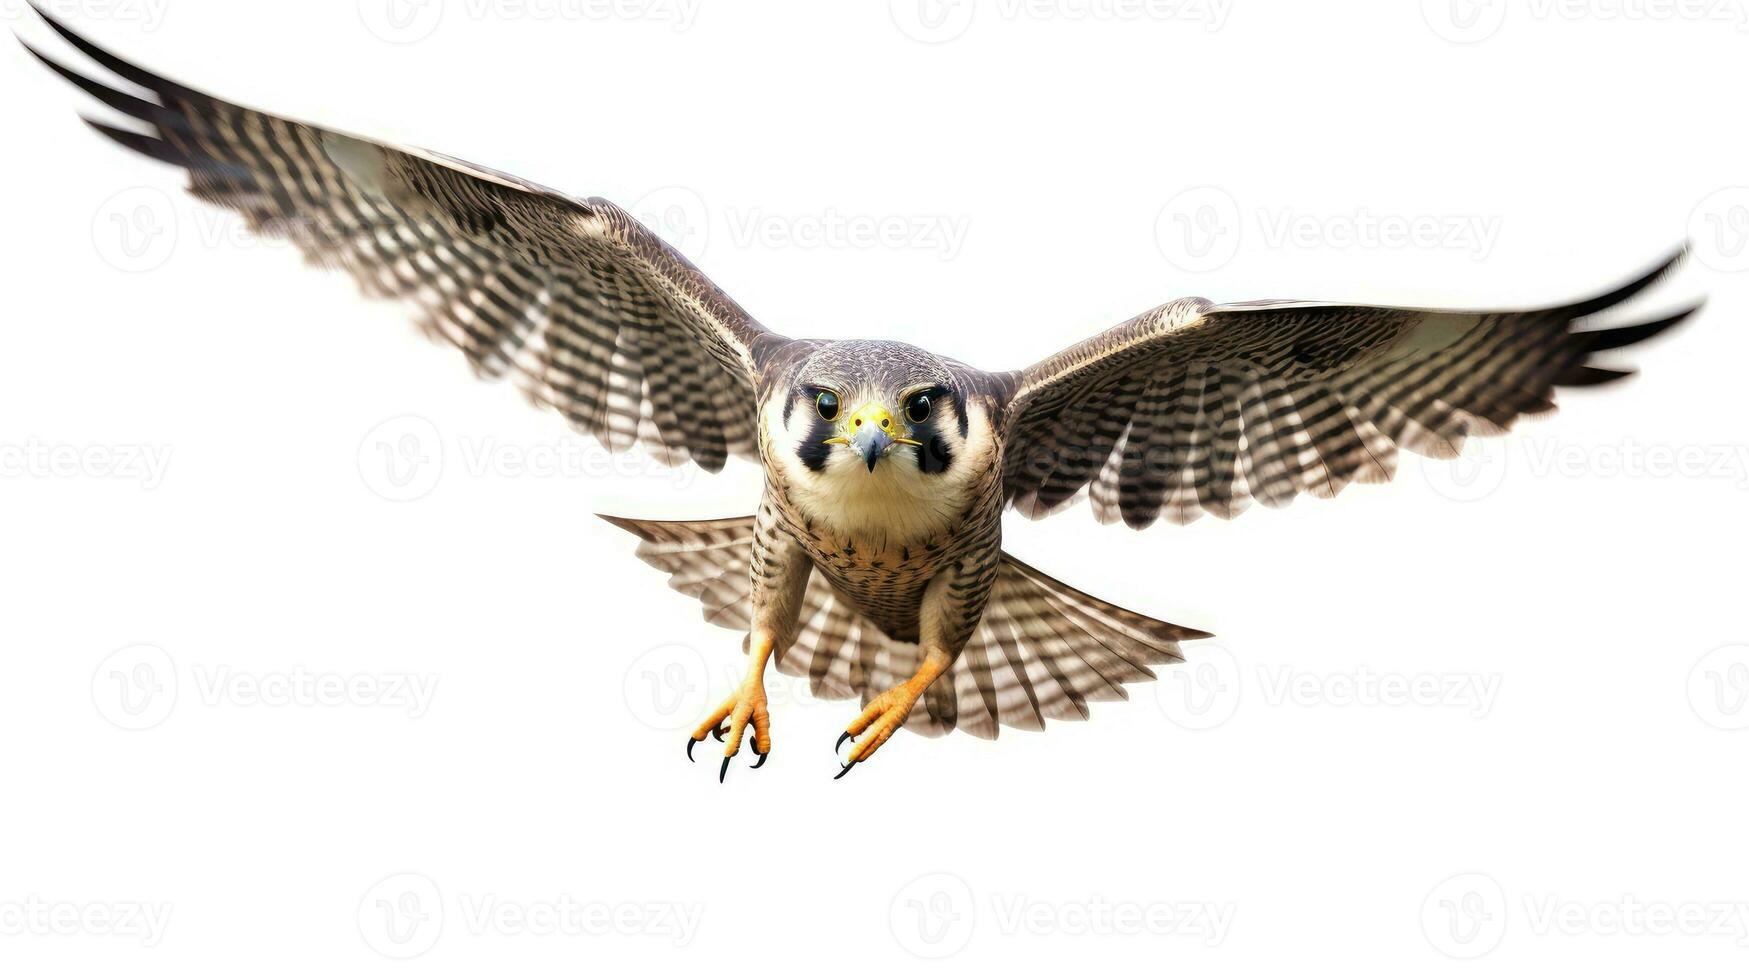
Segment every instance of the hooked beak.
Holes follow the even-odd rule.
[[[846,425],[845,434],[825,440],[828,444],[847,445],[864,460],[869,471],[873,471],[877,462],[889,452],[894,445],[922,445],[919,441],[901,434],[899,421],[882,405],[871,403],[853,412]]]
[[[894,440],[885,432],[872,426],[865,425],[857,430],[850,440],[850,447],[864,459],[868,470],[872,472],[877,462],[894,445]]]

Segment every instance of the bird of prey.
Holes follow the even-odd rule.
[[[1468,434],[1498,435],[1521,416],[1551,409],[1555,387],[1600,385],[1628,372],[1592,363],[1592,355],[1652,338],[1695,310],[1602,329],[1593,319],[1641,292],[1676,263],[1681,251],[1631,283],[1588,299],[1530,310],[1464,311],[1274,301],[1218,304],[1194,297],[1163,304],[1023,370],[986,372],[901,342],[797,340],[768,331],[678,253],[608,200],[576,198],[439,154],[362,139],[222,101],[119,59],[50,20],[67,43],[144,94],[134,95],[83,76],[32,49],[43,63],[127,119],[91,125],[123,146],[184,169],[196,197],[239,212],[255,230],[289,237],[314,261],[350,271],[368,294],[408,301],[428,334],[459,349],[479,376],[513,379],[535,404],[554,410],[616,452],[643,444],[665,461],[719,471],[731,454],[759,462],[766,480],[756,515],[698,522],[606,518],[642,539],[637,553],[703,606],[708,620],[745,632],[746,679],[690,733],[686,753],[712,733],[724,742],[719,782],[747,738],[763,766],[772,742],[763,675],[769,662],[830,698],[860,698],[863,708],[837,741],[854,740],[834,779],[870,758],[901,726],[931,736],[959,729],[981,737],[1088,716],[1088,702],[1126,697],[1124,685],[1153,677],[1150,667],[1182,660],[1180,642],[1210,635],[1139,614],[1082,592],[1002,551],[1000,519],[1007,508],[1040,518],[1085,495],[1096,518],[1135,526],[1239,515],[1253,500],[1276,508],[1303,494],[1329,498],[1350,484],[1388,480],[1399,449],[1451,458]]]

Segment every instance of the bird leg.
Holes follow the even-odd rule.
[[[858,763],[867,759],[901,727],[917,701],[927,689],[951,664],[952,656],[940,648],[928,648],[920,667],[912,677],[874,698],[840,736],[835,748],[841,747],[843,742],[868,733],[868,737],[854,743],[840,772],[834,778],[840,778]]]
[[[771,748],[769,713],[763,681],[764,669],[774,647],[773,635],[767,630],[756,630],[749,635],[749,667],[744,679],[736,691],[704,719],[690,735],[687,745],[687,758],[692,759],[692,748],[709,734],[725,742],[724,758],[719,773],[719,783],[725,779],[730,759],[739,752],[746,727],[751,722],[753,730],[752,748],[760,757],[752,767],[756,769],[764,764]],[[726,730],[720,727],[727,720]]]

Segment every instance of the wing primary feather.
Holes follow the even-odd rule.
[[[26,41],[20,39],[21,46],[38,61],[64,79],[106,105],[129,116],[158,125],[163,125],[168,115],[162,105],[114,89],[76,72],[48,56]]]
[[[1645,290],[1673,271],[1686,257],[1689,246],[1685,244],[1655,265],[1652,269],[1639,277],[1611,291],[1555,309],[1574,320],[1618,305]]]
[[[1577,332],[1576,336],[1582,340],[1588,353],[1611,350],[1645,341],[1683,322],[1700,310],[1704,303],[1697,304],[1662,318],[1642,323],[1598,330]]]
[[[122,78],[163,95],[205,97],[200,93],[148,71],[122,59],[83,37],[52,16],[40,5],[32,0],[31,6],[47,25],[70,44],[95,62]]]

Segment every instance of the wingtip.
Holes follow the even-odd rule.
[[[596,517],[621,529],[641,537],[645,537],[643,532],[636,521],[629,518],[597,512]]]
[[[53,15],[40,3],[35,0],[26,0],[28,5],[43,22],[56,31],[65,35],[72,35],[71,29],[57,17]]]
[[[46,54],[26,40],[24,36],[16,31],[13,31],[13,36],[16,42],[29,54],[39,62],[54,68],[55,63]]]
[[[84,37],[50,14],[40,5],[30,0],[32,8],[46,25],[70,45],[104,68],[127,81],[154,91],[161,95],[172,92],[192,96],[200,94],[175,82],[146,70],[118,56]]]
[[[1689,255],[1690,243],[1685,238],[1680,246],[1642,273],[1615,289],[1557,308],[1573,319],[1577,319],[1599,313],[1619,305],[1649,289],[1678,271]]]

